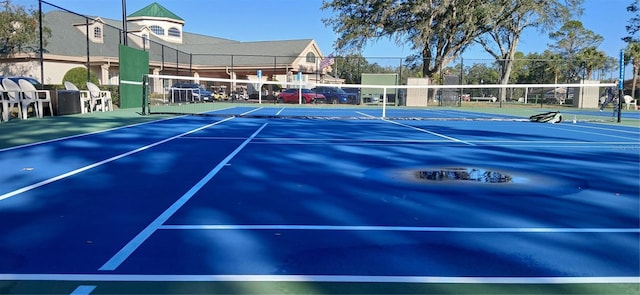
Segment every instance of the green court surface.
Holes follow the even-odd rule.
[[[310,295],[329,294],[402,294],[458,295],[479,295],[483,294],[502,295],[522,294],[535,295],[555,294],[559,295],[570,294],[597,295],[608,294],[615,295],[638,294],[640,287],[636,284],[584,284],[580,285],[570,284],[445,284],[441,283],[423,284],[377,283],[322,283],[300,282],[172,282],[80,282],[38,281],[0,282],[0,293],[5,294],[71,294],[81,286],[89,286],[93,294],[122,294],[124,289],[129,294],[239,294],[256,295],[279,294],[306,294]]]

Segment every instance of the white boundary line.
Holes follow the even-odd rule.
[[[230,161],[254,138],[266,127],[268,123],[264,123],[263,125],[226,157],[220,162],[205,176],[153,221],[105,263],[99,270],[106,271],[110,271],[114,270],[119,266],[141,245],[171,217],[176,212],[203,187]]]
[[[90,135],[98,134],[106,132],[113,131],[126,128],[134,127],[142,125],[154,123],[186,117],[188,115],[182,115],[180,116],[176,116],[154,120],[116,127],[84,133],[57,138],[36,142],[20,145],[0,149],[0,152],[3,152],[23,148],[45,144],[60,141],[82,137]],[[233,106],[228,108],[218,109],[219,110],[224,110],[234,108]],[[242,115],[252,112],[252,111],[245,113]],[[91,118],[90,116],[86,118]]]
[[[194,129],[160,141],[136,149],[86,166],[79,168],[57,176],[32,184],[10,192],[0,195],[0,201],[14,196],[46,185],[94,168],[134,154],[173,140],[184,136],[210,127],[227,121],[233,119],[233,116],[195,129]]]
[[[639,140],[635,143],[640,143],[640,137],[638,137],[640,133],[636,132],[631,132],[624,130],[616,130],[608,128],[599,128],[583,126],[578,126],[584,128],[590,128],[600,130],[605,130],[611,132],[621,132],[628,133],[636,135],[636,138],[626,137],[628,136],[608,134],[600,132],[590,132],[585,130],[569,129],[565,127],[574,125],[562,124],[563,125],[557,124],[545,124],[544,128],[560,129],[570,131],[577,133],[581,133],[601,136],[622,139],[632,140],[636,139]]]
[[[111,128],[102,130],[95,131],[63,137],[37,142],[21,145],[9,147],[0,150],[2,152],[23,148],[45,144],[70,139],[101,133],[132,127],[153,123],[162,122],[162,121],[171,120],[175,119],[180,117],[169,117],[171,118],[166,118],[144,122],[134,124],[116,127]]]
[[[158,229],[175,230],[241,230],[307,230],[330,231],[391,231],[414,232],[456,232],[479,233],[640,233],[640,228],[546,228],[542,227],[520,228],[501,228],[491,227],[483,228],[461,227],[418,227],[396,226],[343,226],[321,225],[223,225],[162,225]]]
[[[574,124],[563,124],[560,126],[567,125],[583,128],[593,129],[611,131],[609,132],[627,133],[635,135],[640,135],[640,129],[636,130],[623,130],[615,128],[608,128],[598,125],[594,125]]]
[[[436,136],[440,137],[456,142],[468,145],[476,145],[470,142],[466,141],[465,141],[434,132],[430,131],[417,127],[389,120],[383,119],[383,121],[387,122],[412,129],[430,134]]]
[[[144,275],[136,274],[132,275],[122,274],[0,274],[0,281],[11,281],[15,280],[30,281],[81,281],[104,282],[131,282],[135,281],[150,282],[334,282],[357,283],[447,283],[470,284],[580,284],[605,283],[640,283],[640,277],[629,276],[601,277],[451,277],[429,276],[385,276],[331,275]]]
[[[409,125],[389,120],[382,118],[382,121],[388,122],[393,124],[412,129],[439,137],[447,139],[454,142],[462,143],[468,145],[475,145],[475,144],[461,140],[441,134],[430,131],[424,129]],[[366,116],[374,118],[377,118],[368,114],[357,111],[356,113]]]
[[[445,139],[385,139],[381,138],[357,139],[333,138],[297,138],[275,137],[262,137],[258,139],[258,143],[269,143],[278,144],[282,142],[289,144],[293,142],[302,144],[341,143],[349,144],[356,143],[392,143],[403,144],[426,143],[451,143],[451,140]],[[564,141],[556,140],[542,140],[538,141],[524,140],[468,140],[469,143],[485,143],[508,144],[527,144],[537,145],[538,144],[566,144],[592,146],[607,145],[636,145],[640,146],[640,141],[598,141],[600,142],[571,140]],[[246,139],[243,137],[220,136],[192,136],[183,138],[185,140],[233,140]]]
[[[326,138],[297,138],[275,137],[263,137],[258,139],[260,143],[269,143],[278,144],[282,142],[289,144],[292,143],[308,144],[329,143],[343,143],[347,144],[360,143],[392,143],[403,144],[426,143],[451,143],[451,140],[445,139],[400,139],[396,140],[392,139],[378,139],[374,138],[364,139]],[[565,141],[553,140],[543,140],[539,141],[523,140],[468,140],[469,143],[479,143],[514,144],[518,143],[523,145],[530,144],[534,145],[541,144],[565,144],[590,146],[609,145],[636,145],[640,146],[640,141],[603,141],[601,142],[569,140]],[[233,140],[244,139],[244,137],[218,136],[191,136],[182,139],[187,140]]]

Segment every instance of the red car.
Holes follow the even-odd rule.
[[[295,88],[290,88],[292,89],[287,89],[282,92],[278,94],[277,99],[278,103],[300,103],[299,89]],[[309,103],[314,103],[325,102],[326,98],[323,94],[317,93],[309,89],[301,89],[302,93],[302,104]]]

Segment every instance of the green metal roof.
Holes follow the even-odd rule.
[[[155,2],[129,15],[128,17],[150,17],[167,18],[175,20],[184,21],[184,20],[161,5]]]

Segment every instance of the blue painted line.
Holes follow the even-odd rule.
[[[141,245],[156,231],[174,214],[187,202],[203,187],[232,159],[254,138],[266,127],[268,123],[265,123],[230,154],[213,168],[208,174],[197,183],[159,216],[128,243],[101,267],[98,270],[109,271],[115,270],[118,267]]]
[[[94,291],[97,286],[83,285],[79,286],[70,294],[73,295],[83,295],[92,294],[90,293]]]

